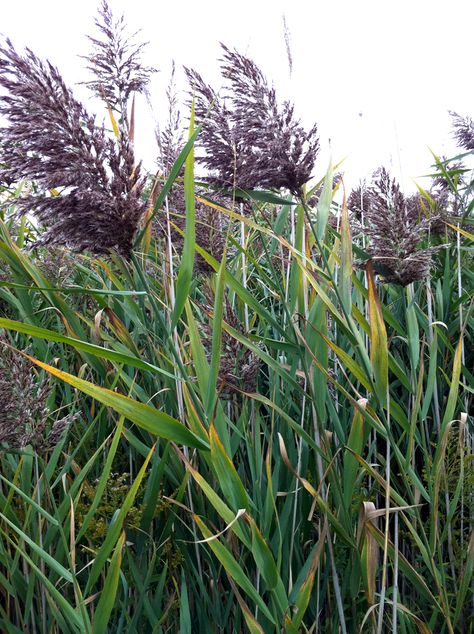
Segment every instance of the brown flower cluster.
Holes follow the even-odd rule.
[[[136,33],[130,36],[126,35],[126,27],[124,15],[115,20],[107,1],[103,0],[102,4],[95,22],[102,39],[87,36],[92,45],[92,51],[90,55],[84,57],[88,63],[88,67],[95,79],[85,83],[97,96],[105,101],[110,107],[118,110],[126,120],[126,105],[131,94],[135,92],[140,93],[145,92],[151,76],[157,69],[144,66],[141,60],[142,52],[147,43],[135,44],[133,41]]]
[[[474,122],[469,116],[463,117],[455,112],[450,112],[452,119],[453,130],[455,139],[459,147],[469,150],[474,150]]]
[[[17,200],[17,211],[22,214],[31,213],[47,228],[39,240],[39,244],[61,244],[76,250],[89,250],[95,253],[106,253],[113,247],[126,257],[130,254],[134,234],[145,210],[145,205],[141,198],[144,182],[139,166],[135,165],[133,150],[125,134],[116,142],[108,137],[103,126],[96,125],[95,120],[75,98],[64,82],[57,69],[48,62],[44,63],[28,49],[21,56],[8,39],[0,49],[0,114],[8,123],[0,132],[4,141],[0,158],[0,179],[9,182],[17,182],[24,178],[35,183],[37,192]]]
[[[55,422],[51,428],[48,424],[48,419],[50,415],[46,402],[50,389],[47,384],[38,382],[31,369],[31,365],[22,357],[13,351],[6,345],[7,341],[4,335],[0,335],[0,450],[19,450],[30,444],[36,451],[41,452],[53,447],[60,441],[67,429],[77,416],[69,415]]]
[[[368,191],[366,182],[364,181],[351,191],[347,199],[347,208],[351,211],[353,218],[360,222],[361,222],[364,215],[370,204],[370,197]]]
[[[373,259],[377,269],[382,275],[385,281],[405,286],[415,281],[423,279],[428,275],[430,269],[432,250],[428,248],[422,248],[421,243],[428,233],[431,220],[426,218],[421,209],[421,201],[418,195],[406,197],[402,192],[398,183],[392,178],[385,168],[381,168],[374,173],[373,182],[365,191],[356,191],[349,198],[350,209],[357,217],[363,211],[364,223],[360,228],[369,239],[368,251]]]
[[[195,102],[196,119],[204,124],[197,143],[206,152],[197,159],[209,172],[208,181],[226,190],[236,187],[243,189],[267,188],[272,189],[287,189],[296,195],[300,193],[302,186],[309,180],[319,148],[319,142],[316,125],[307,132],[295,118],[293,107],[288,101],[279,106],[274,89],[268,83],[262,72],[252,60],[222,45],[223,55],[221,62],[221,72],[227,83],[219,96],[195,70],[185,69]]]

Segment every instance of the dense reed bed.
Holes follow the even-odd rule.
[[[140,65],[141,46],[128,41],[123,23],[102,4],[88,62],[95,76],[89,85],[107,103],[108,131],[72,95],[54,67],[6,42],[0,50],[0,110],[5,122],[0,138],[0,630],[9,633],[286,633],[426,632],[451,634],[474,631],[473,430],[473,183],[468,166],[474,147],[474,131],[471,119],[452,115],[461,155],[452,159],[434,157],[428,186],[408,197],[384,168],[346,198],[343,177],[331,165],[321,183],[312,179],[318,152],[317,127],[305,131],[288,103],[280,104],[271,85],[251,60],[224,46],[222,56],[224,88],[215,92],[195,70],[187,69],[191,102],[180,118],[172,84],[168,92],[170,119],[159,137],[159,170],[148,175],[134,157],[133,95],[145,91],[152,69]]]

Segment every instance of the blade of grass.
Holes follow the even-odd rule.
[[[33,363],[60,379],[105,405],[110,407],[138,426],[155,435],[177,443],[207,450],[209,446],[177,420],[162,412],[123,395],[106,389],[53,367],[23,353],[21,353]]]
[[[191,284],[194,265],[195,253],[195,215],[194,182],[194,147],[192,144],[185,160],[184,186],[184,190],[186,214],[186,221],[184,242],[180,266],[176,283],[176,294],[175,303],[171,319],[171,330],[176,326],[183,310],[188,296]],[[191,107],[189,130],[189,141],[193,138],[194,130],[194,98]]]
[[[105,634],[108,630],[109,620],[113,609],[116,603],[119,580],[122,558],[122,552],[125,542],[125,532],[122,533],[115,547],[101,594],[100,599],[96,607],[94,619],[92,625],[92,630],[93,634]]]

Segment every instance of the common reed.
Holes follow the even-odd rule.
[[[117,22],[104,2],[97,17],[101,38],[88,66],[102,69],[91,87],[105,99],[113,129],[110,134],[75,98],[56,69],[27,50],[20,55],[9,41],[0,48],[0,111],[3,117],[0,181],[9,188],[0,203],[0,631],[45,634],[142,633],[284,633],[462,634],[472,632],[472,581],[474,568],[472,407],[474,382],[472,334],[474,327],[472,256],[473,189],[468,169],[436,156],[428,187],[411,197],[384,168],[341,206],[332,200],[336,183],[342,192],[345,178],[328,170],[321,189],[312,179],[318,151],[317,129],[305,131],[252,60],[229,48],[222,48],[223,89],[213,90],[196,71],[187,70],[197,120],[184,135],[172,89],[167,97],[171,113],[160,139],[161,151],[153,177],[135,159],[124,102],[136,91],[147,90],[150,69],[141,70],[140,46],[128,48],[123,19]],[[115,85],[114,55],[131,60],[123,84]],[[64,273],[53,244],[69,251]],[[471,124],[462,119],[462,143]],[[467,167],[474,151],[464,147]]]
[[[97,253],[105,253],[114,248],[127,258],[130,254],[133,238],[145,210],[145,203],[141,198],[145,180],[135,162],[132,146],[123,132],[116,142],[108,136],[103,126],[99,126],[66,86],[58,70],[48,62],[43,62],[28,49],[21,55],[8,40],[0,49],[0,85],[5,91],[0,98],[0,113],[8,123],[0,131],[4,141],[0,158],[2,179],[8,182],[18,182],[25,178],[37,184],[34,192],[17,200],[17,214],[33,214],[46,229],[38,239],[37,245],[61,244],[80,251],[87,250]]]
[[[237,187],[243,189],[286,189],[296,195],[300,194],[301,188],[310,179],[319,147],[316,125],[306,132],[295,117],[293,105],[286,101],[280,105],[277,100],[275,91],[256,64],[249,58],[221,44],[223,53],[220,62],[224,85],[218,93],[206,83],[196,70],[186,69],[187,78],[196,103],[196,119],[205,123],[198,144],[205,152],[196,159],[209,173],[206,179],[215,186],[227,189]]]

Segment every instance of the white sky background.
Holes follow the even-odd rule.
[[[159,69],[150,86],[155,119],[165,120],[167,108],[165,93],[173,58],[176,62],[178,85],[185,89],[182,65],[193,67],[217,89],[220,83],[218,63],[221,42],[252,58],[276,88],[279,99],[290,98],[294,103],[296,112],[307,128],[317,121],[322,148],[315,173],[320,178],[325,171],[331,153],[334,163],[345,158],[343,168],[347,189],[383,163],[401,180],[406,191],[414,189],[413,179],[427,173],[432,162],[429,147],[438,154],[451,156],[457,153],[452,137],[449,109],[464,115],[474,116],[473,47],[474,2],[470,0],[400,0],[393,2],[370,0],[307,1],[299,0],[238,0],[234,2],[213,0],[164,2],[145,0],[109,0],[109,6],[118,18],[124,11],[130,32],[142,29],[138,39],[149,42],[143,62]],[[78,55],[90,53],[86,34],[96,35],[93,22],[100,0],[69,2],[62,0],[21,0],[14,2],[2,0],[0,32],[10,38],[18,50],[27,45],[40,57],[49,59],[59,70],[76,95],[92,110],[99,112],[98,104],[84,87],[74,85],[89,78]],[[151,171],[154,166],[155,150],[152,115],[143,97],[139,96],[136,151]],[[290,33],[293,71],[290,79],[283,27],[283,13]]]

